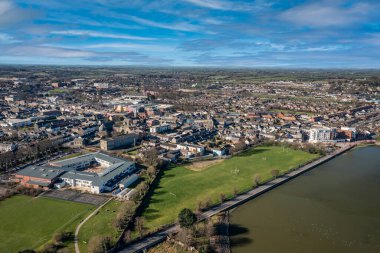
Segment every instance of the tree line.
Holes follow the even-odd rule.
[[[60,142],[55,139],[46,139],[30,145],[21,146],[16,150],[3,153],[0,154],[0,172],[6,172],[15,167],[22,164],[29,162],[34,161],[46,155],[50,155],[56,152],[60,147]]]

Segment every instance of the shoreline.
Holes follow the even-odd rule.
[[[250,200],[264,193],[277,187],[290,180],[295,178],[300,175],[324,163],[329,161],[334,158],[341,155],[355,147],[357,143],[349,145],[338,150],[333,153],[319,158],[313,161],[298,168],[280,176],[257,187],[253,189],[241,194],[234,198],[220,204],[207,210],[200,215],[199,222],[218,213],[221,212],[233,209]]]
[[[357,148],[369,146],[380,146],[380,141],[374,141],[370,142],[360,142],[354,147]]]
[[[351,154],[349,153],[360,152],[357,150],[367,149],[369,148],[376,149],[380,147],[380,143],[379,141],[376,143],[355,143],[352,147],[338,155],[334,156],[336,157],[341,155],[345,157],[346,155],[351,156]],[[236,224],[234,223],[231,224],[239,226],[244,226],[244,219],[243,221],[238,221]],[[229,211],[233,216],[233,212],[237,211],[238,207],[240,207],[241,206],[237,206]],[[329,170],[334,169],[336,168],[332,167],[334,165],[330,165],[324,168]],[[248,210],[248,215],[251,209],[247,209],[243,212],[243,217],[245,217],[244,215],[247,215],[247,210]],[[343,161],[341,160],[346,161],[346,158],[343,158],[337,163],[341,163]],[[247,229],[253,228],[252,223],[251,226],[247,225]],[[236,217],[241,217],[242,213],[238,213]],[[233,238],[233,234],[229,234],[230,240]],[[302,190],[303,188],[298,187],[298,190]],[[296,192],[293,187],[293,192]],[[231,247],[231,252],[233,252],[233,250]],[[258,226],[257,224],[254,226]],[[329,159],[332,160],[333,158]],[[313,177],[315,177],[314,174]],[[305,182],[306,181],[302,182],[305,183]],[[279,207],[278,205],[277,208]]]
[[[348,151],[357,146],[359,143],[353,143],[344,146],[331,154],[321,157],[311,162],[300,167],[263,184],[253,189],[241,194],[234,198],[226,201],[216,206],[212,207],[199,215],[198,221],[202,221],[219,213],[233,209],[265,193],[302,174]],[[156,232],[143,238],[140,240],[130,244],[118,252],[126,252],[130,253],[135,252],[141,252],[162,242],[166,239],[169,234],[174,233],[179,230],[179,225],[173,225]]]

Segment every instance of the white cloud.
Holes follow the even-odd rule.
[[[233,5],[235,4],[226,1],[210,0],[183,0],[186,2],[202,7],[219,10],[232,10],[238,7]]]
[[[307,4],[295,7],[284,12],[280,16],[280,18],[286,21],[302,26],[320,27],[337,26],[344,26],[352,24],[366,18],[366,14],[373,8],[369,4],[363,3],[359,3],[347,8],[332,4],[327,1],[322,1],[322,2]]]
[[[133,44],[127,43],[129,44],[123,43],[102,43],[100,44],[93,44],[85,46],[85,48],[94,49],[111,49],[109,48],[116,49],[124,49],[135,50],[154,51],[172,51],[174,47],[161,45],[143,44]]]
[[[303,49],[304,51],[311,52],[322,52],[333,51],[346,49],[348,48],[343,46],[337,45],[333,45],[331,46],[322,46],[314,47],[310,47]],[[302,49],[301,50],[297,50],[297,51],[301,51]]]
[[[234,0],[235,1],[221,0],[183,0],[181,1],[186,2],[195,5],[199,7],[207,8],[216,10],[231,11],[242,11],[246,12],[255,11],[259,11],[268,7],[272,5],[272,1],[264,0],[259,0],[251,1],[250,3],[238,1]]]
[[[7,14],[5,13],[9,11],[10,11],[13,7],[12,3],[9,1],[0,1],[0,16]]]
[[[171,24],[166,24],[149,20],[141,18],[134,16],[129,15],[125,15],[126,18],[142,25],[146,25],[148,26],[166,29],[171,30],[184,31],[188,32],[189,31],[197,31],[201,29],[200,27],[192,24],[181,22],[183,23]]]
[[[0,44],[4,44],[13,43],[20,42],[20,41],[15,39],[14,37],[9,35],[10,34],[0,33]]]
[[[85,36],[92,37],[111,38],[118,39],[137,40],[147,41],[150,40],[156,40],[153,38],[136,36],[121,34],[104,33],[100,32],[85,30],[65,30],[63,31],[52,31],[51,34],[63,35],[72,36]]]
[[[28,46],[18,45],[14,46],[10,45],[6,45],[1,47],[1,54],[0,58],[12,57],[14,59],[28,59],[34,62],[33,57],[39,60],[44,59],[58,60],[66,62],[70,59],[70,65],[78,60],[85,61],[86,63],[97,64],[104,62],[120,61],[124,63],[135,64],[151,64],[153,63],[158,65],[167,63],[172,61],[170,59],[166,59],[158,56],[156,57],[145,55],[138,52],[129,51],[125,52],[100,52],[88,50],[82,50],[65,47],[57,47],[53,45],[34,45]]]
[[[368,44],[372,46],[380,46],[380,33],[374,33],[376,34],[372,34],[364,36],[361,40],[361,42],[366,43],[364,44]]]
[[[34,16],[37,14],[33,11],[20,8],[13,3],[12,1],[6,0],[0,0],[0,28],[3,28],[8,25],[12,25],[24,20],[27,20]]]
[[[72,49],[52,47],[36,46],[16,46],[14,47],[6,48],[3,54],[5,55],[18,56],[33,56],[44,57],[67,58],[72,58],[89,57],[94,56],[94,53],[89,51],[76,50]]]
[[[206,24],[215,25],[221,25],[225,23],[221,20],[220,20],[213,18],[206,18],[201,21],[205,22]]]

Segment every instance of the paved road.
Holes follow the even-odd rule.
[[[179,226],[177,225],[173,225],[163,230],[146,237],[128,246],[119,252],[124,253],[135,253],[142,252],[146,249],[148,249],[166,240],[167,236],[171,234],[171,233],[175,233],[179,231]]]
[[[303,173],[345,152],[355,146],[355,144],[349,144],[335,152],[331,154],[318,159],[294,171],[290,172],[267,183],[249,191],[210,209],[204,212],[199,215],[199,221],[204,220],[221,212],[223,212],[233,208],[254,198],[278,186]],[[179,225],[170,227],[148,236],[136,242],[129,245],[120,251],[118,252],[125,253],[139,253],[164,241],[169,234],[177,232],[179,229]]]

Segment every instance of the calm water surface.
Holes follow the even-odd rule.
[[[324,164],[257,198],[238,208],[231,213],[231,244],[233,253],[269,253],[273,252],[290,253],[361,253],[380,253],[380,146],[369,146],[362,148],[355,149]]]

